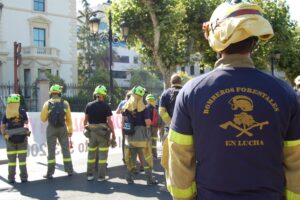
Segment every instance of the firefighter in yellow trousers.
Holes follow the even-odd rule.
[[[71,114],[69,103],[61,98],[62,88],[60,85],[55,84],[50,87],[49,93],[51,98],[44,103],[40,116],[42,122],[48,121],[48,124],[46,132],[47,136],[48,156],[48,168],[47,172],[43,178],[52,179],[54,174],[56,161],[55,156],[55,152],[57,140],[59,141],[62,150],[64,166],[65,170],[70,177],[73,173],[73,168],[68,137],[71,137],[73,132]]]
[[[275,77],[256,69],[251,58],[252,52],[256,47],[258,40],[270,40],[274,34],[270,22],[263,15],[263,11],[258,5],[242,0],[228,0],[216,8],[209,21],[203,24],[205,36],[213,50],[220,53],[221,57],[215,64],[215,69],[209,73],[201,75],[186,83],[177,96],[169,134],[167,139],[168,145],[164,150],[163,166],[167,172],[167,187],[174,199],[187,200],[200,200],[204,199],[215,200],[300,200],[300,178],[300,133],[299,129],[300,117],[300,104],[294,91],[287,83]]]
[[[153,158],[151,150],[151,134],[149,130],[151,123],[150,114],[149,110],[145,106],[143,101],[143,97],[145,93],[145,87],[137,86],[132,89],[132,93],[130,97],[123,107],[122,110],[122,114],[124,118],[124,124],[123,129],[125,136],[125,161],[127,169],[127,175],[126,180],[129,185],[134,183],[133,177],[137,154],[141,153],[144,160],[144,168],[147,180],[147,185],[153,185],[158,183],[152,176],[153,162]]]

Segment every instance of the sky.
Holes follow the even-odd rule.
[[[290,8],[291,19],[294,20],[298,21],[298,25],[300,25],[300,13],[297,9],[300,5],[300,1],[298,0],[286,0],[287,4],[291,7]],[[92,6],[96,6],[94,5],[100,4],[104,2],[107,2],[107,0],[88,0],[88,1],[91,5]],[[81,2],[81,0],[76,0],[77,2],[77,9],[80,9],[82,7]]]

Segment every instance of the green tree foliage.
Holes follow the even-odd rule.
[[[189,65],[191,61],[190,56],[200,53],[201,57],[201,64],[208,66],[213,66],[217,58],[216,53],[212,51],[203,35],[202,26],[203,22],[209,21],[211,15],[214,10],[224,0],[165,0],[161,1],[155,0],[124,0],[117,3],[113,4],[113,19],[115,27],[119,27],[122,22],[126,22],[130,29],[128,40],[128,45],[138,50],[144,59],[150,61],[154,62],[162,74],[165,84],[167,84],[172,73],[177,65]],[[258,0],[251,1],[259,4],[265,11],[264,15],[270,22],[274,29],[275,36],[269,42],[260,42],[253,54],[254,61],[257,67],[261,69],[267,69],[270,64],[270,56],[276,52],[281,52],[281,58],[276,67],[286,72],[287,76],[290,80],[299,72],[299,62],[297,58],[299,54],[299,38],[295,30],[295,22],[291,21],[289,13],[289,8],[284,0],[274,0],[270,1]]]
[[[89,98],[92,94],[94,89],[97,85],[102,84],[106,86],[108,90],[108,93],[110,93],[109,82],[109,50],[108,43],[109,45],[108,34],[105,32],[101,32],[102,35],[98,34],[92,35],[89,28],[89,21],[91,17],[96,15],[101,11],[92,11],[87,0],[82,0],[83,10],[79,11],[78,21],[79,23],[78,31],[77,35],[78,39],[78,58],[79,80],[79,84],[86,87],[87,89],[80,92],[80,98]],[[119,88],[116,82],[114,82],[114,91],[112,97],[112,102],[118,102],[123,96],[123,89]],[[113,50],[113,59],[117,57],[115,52]],[[115,103],[111,106],[115,107]]]
[[[165,0],[161,1],[151,0],[143,0],[139,1],[133,0],[124,0],[113,4],[113,20],[115,27],[120,27],[121,22],[126,22],[130,29],[130,34],[127,40],[127,44],[131,47],[133,47],[142,55],[150,61],[154,62],[162,74],[166,85],[168,85],[170,76],[175,70],[175,65],[184,63],[184,56],[186,53],[186,42],[184,29],[186,28],[182,23],[185,13],[184,7],[180,0]]]
[[[92,16],[97,15],[98,11],[92,11],[87,0],[82,0],[83,10],[79,11],[78,21],[79,23],[77,37],[78,37],[78,41],[77,45],[78,49],[78,59],[79,79],[79,83],[85,83],[93,74],[96,69],[101,69],[104,73],[108,73],[109,61],[108,38],[99,37],[99,35],[92,35],[89,28],[89,21]]]
[[[131,88],[132,88],[139,85],[146,88],[147,92],[155,95],[158,96],[162,93],[163,89],[163,85],[162,81],[158,78],[156,74],[150,72],[146,69],[138,69],[131,72],[130,87]]]

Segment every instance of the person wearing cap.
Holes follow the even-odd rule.
[[[296,94],[297,94],[299,101],[300,99],[300,75],[296,77],[294,81],[295,83]]]
[[[129,185],[134,183],[133,177],[135,166],[137,156],[139,153],[143,155],[144,164],[144,168],[146,176],[147,181],[147,185],[152,185],[157,184],[157,181],[153,178],[152,174],[153,164],[153,158],[150,146],[151,140],[151,133],[146,129],[150,128],[151,124],[150,114],[143,101],[143,97],[145,93],[145,87],[137,86],[131,89],[132,93],[130,97],[123,107],[122,110],[122,114],[124,118],[132,118],[131,125],[134,131],[130,134],[125,134],[125,161],[127,169],[127,173],[126,180]]]
[[[189,199],[238,200],[284,200],[300,199],[300,161],[300,134],[299,130],[300,114],[300,106],[294,91],[287,83],[275,77],[256,69],[250,56],[258,40],[268,40],[274,35],[271,25],[262,15],[263,11],[258,5],[242,1],[234,1],[227,1],[216,8],[208,22],[204,24],[205,34],[212,49],[221,54],[221,58],[215,63],[215,69],[188,82],[178,94],[168,137],[168,157],[163,163],[167,172],[167,187],[174,199],[185,200]]]
[[[152,94],[148,94],[146,97],[147,104],[146,107],[149,111],[150,112],[151,126],[150,125],[151,137],[152,144],[151,146],[152,150],[152,154],[154,158],[157,158],[157,144],[158,136],[159,120],[158,111],[156,103],[156,99],[154,95]]]
[[[67,101],[61,98],[62,86],[58,85],[59,84],[55,84],[50,87],[49,93],[51,98],[45,102],[43,106],[40,114],[40,118],[42,122],[48,122],[46,133],[48,152],[48,168],[47,172],[43,177],[48,179],[52,179],[55,171],[55,163],[56,165],[55,153],[57,141],[58,140],[62,150],[65,173],[66,171],[69,177],[73,175],[73,168],[68,137],[71,137],[73,132],[72,124],[71,111],[69,104]],[[58,124],[53,124],[50,119],[50,116],[55,114],[53,110],[56,105],[61,107],[61,113],[59,113],[62,119],[59,118]]]
[[[107,172],[107,163],[108,153],[110,142],[110,137],[112,137],[112,140],[115,144],[115,134],[112,119],[112,113],[111,109],[107,103],[104,101],[107,96],[107,91],[106,86],[100,85],[95,88],[94,93],[95,100],[87,104],[85,110],[84,127],[90,131],[88,147],[87,175],[87,180],[90,181],[94,179],[95,164],[99,166],[98,168],[97,181],[104,181],[108,179]],[[99,159],[97,164],[96,159],[97,153]]]
[[[15,183],[15,178],[16,170],[17,162],[16,164],[17,156],[19,161],[20,177],[22,183],[27,182],[28,178],[26,163],[28,139],[26,138],[30,135],[30,131],[25,127],[28,123],[28,118],[25,110],[20,107],[20,94],[10,94],[7,98],[7,106],[4,114],[2,120],[1,131],[5,140],[6,144],[6,148],[8,160],[8,183]]]

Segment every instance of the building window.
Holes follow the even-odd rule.
[[[134,57],[134,64],[138,64],[138,57]]]
[[[45,78],[42,76],[46,76],[47,78],[47,75],[51,75],[51,69],[38,69],[38,78]]]
[[[39,11],[44,12],[45,10],[45,0],[34,0],[34,11]]]
[[[31,95],[31,86],[30,88],[31,82],[31,74],[30,69],[24,69],[24,78],[25,88],[24,92],[25,98],[29,98]]]
[[[129,63],[129,56],[120,56],[117,62],[124,63]]]
[[[184,72],[185,72],[185,67],[183,67],[185,66],[181,67],[181,71]]]
[[[126,71],[112,71],[112,74],[113,78],[124,79],[128,78],[127,77],[127,75]]]
[[[45,37],[46,30],[42,28],[34,28],[33,31],[33,38],[34,46],[37,47],[44,47],[46,46],[46,42]]]
[[[194,65],[191,65],[190,68],[190,75],[194,75],[195,74],[194,69]]]

